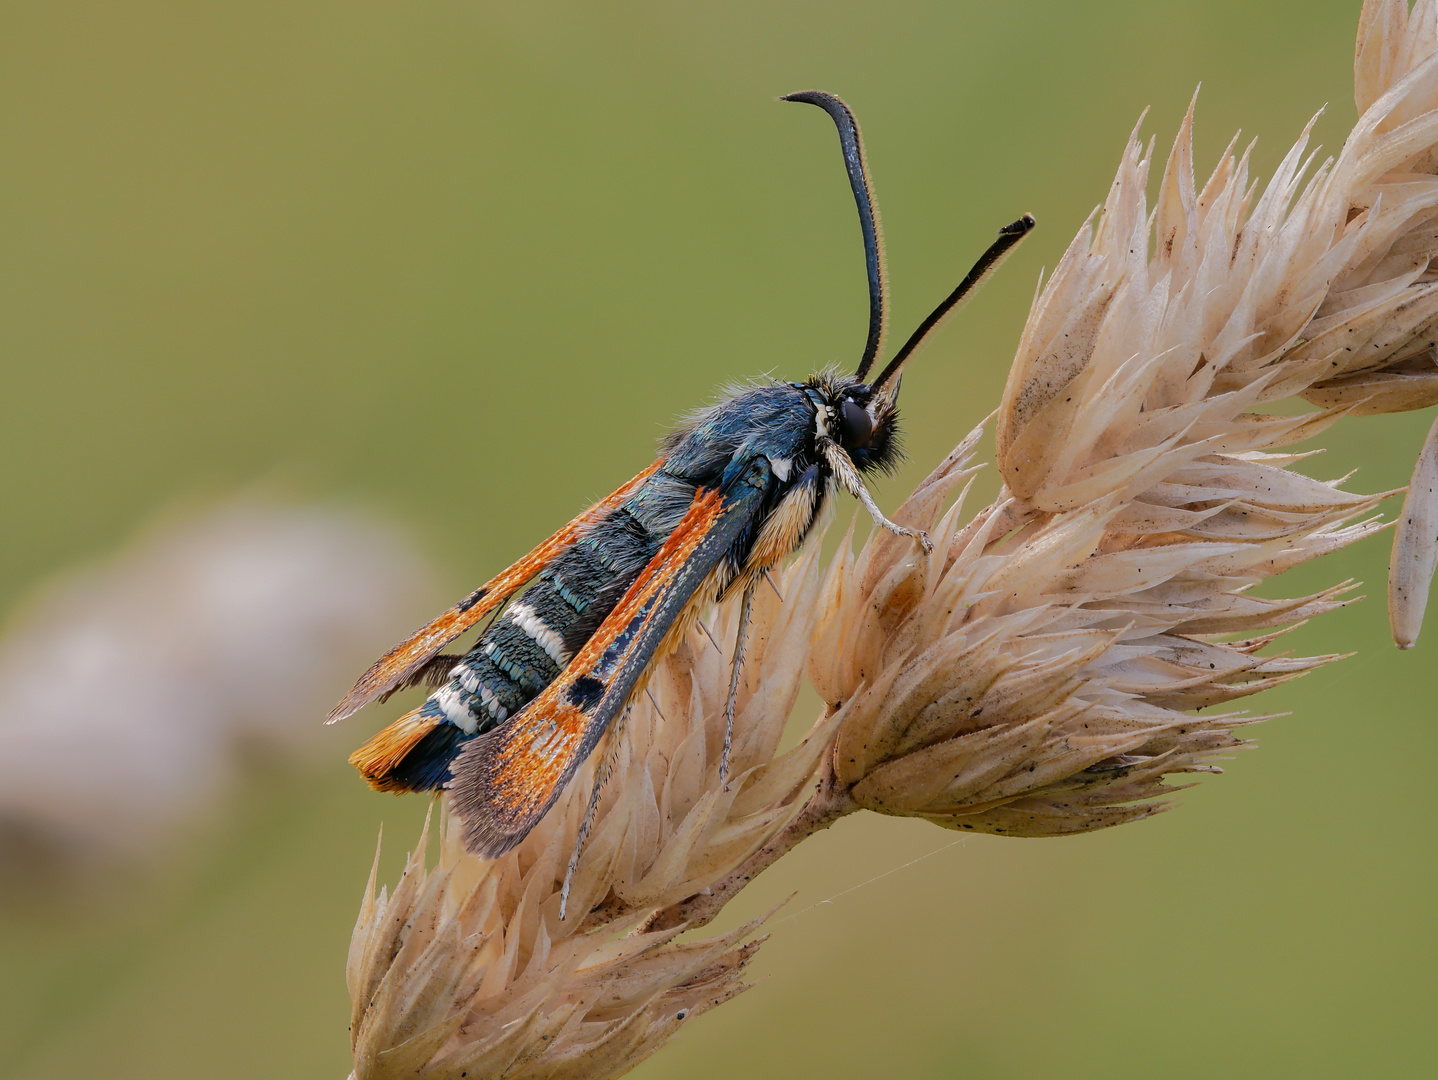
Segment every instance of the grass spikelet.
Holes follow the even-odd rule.
[[[368,884],[351,945],[347,979],[354,1013],[351,1035],[357,1078],[492,1076],[618,1076],[664,1043],[685,1021],[744,990],[743,970],[757,945],[754,924],[717,937],[677,941],[682,924],[652,930],[642,925],[653,913],[703,890],[776,835],[802,805],[823,744],[819,739],[779,755],[776,750],[799,689],[819,596],[820,570],[817,546],[791,566],[780,582],[784,603],[770,589],[758,593],[736,715],[731,784],[718,783],[729,653],[737,630],[736,611],[722,610],[711,627],[725,656],[700,631],[662,663],[607,754],[586,765],[562,804],[513,852],[492,862],[467,855],[445,817],[441,819],[438,864],[427,869],[428,827],[392,894]],[[573,878],[569,918],[559,919],[560,890],[597,766],[610,770],[590,837]]]

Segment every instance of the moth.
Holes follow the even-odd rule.
[[[881,350],[887,294],[875,205],[856,121],[844,102],[828,92],[806,91],[782,99],[821,107],[835,123],[861,226],[869,292],[869,329],[859,365],[851,376],[822,371],[803,382],[772,382],[747,388],[694,415],[664,440],[658,460],[377,660],[329,715],[331,723],[407,687],[423,684],[435,688],[423,703],[385,728],[349,758],[373,788],[391,792],[445,790],[469,851],[494,858],[514,848],[537,824],[643,685],[653,665],[692,630],[705,606],[737,595],[741,612],[727,703],[720,779],[727,782],[735,703],[754,591],[761,577],[804,544],[827,501],[841,488],[859,500],[877,525],[929,549],[928,537],[887,519],[865,486],[864,476],[892,470],[900,457],[897,402],[904,365],[932,329],[963,302],[1035,226],[1030,214],[1005,227],[953,292],[925,319],[875,378],[870,376]],[[492,621],[463,655],[441,651],[488,615]],[[600,768],[575,855],[576,861],[596,805],[604,770]]]

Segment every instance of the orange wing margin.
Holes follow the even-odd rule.
[[[718,583],[712,576],[742,530],[754,520],[762,490],[749,497],[724,497],[716,490],[700,490],[685,517],[613,611],[559,677],[509,723],[470,741],[454,763],[449,790],[451,807],[463,823],[465,846],[476,854],[495,858],[517,845],[549,809],[625,703],[665,636],[691,600]]]
[[[664,463],[662,457],[614,492],[579,515],[529,553],[393,648],[371,666],[329,714],[326,723],[333,723],[350,715],[378,697],[401,685],[447,645],[504,602],[577,540],[581,531],[625,500]]]

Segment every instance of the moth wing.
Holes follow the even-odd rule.
[[[763,503],[764,487],[741,484],[728,496],[715,489],[699,491],[687,514],[610,615],[556,680],[507,724],[470,741],[455,760],[448,788],[451,808],[462,821],[466,848],[484,857],[497,857],[515,847],[547,812],[628,699],[667,633],[746,528],[755,524]]]
[[[582,530],[629,497],[664,462],[661,458],[607,497],[593,505],[515,563],[390,650],[369,668],[330,713],[326,722],[333,723],[350,715],[377,698],[406,684],[447,645],[508,599],[526,583],[577,541]]]

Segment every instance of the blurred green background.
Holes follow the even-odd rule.
[[[1262,138],[1255,163],[1267,175],[1313,110],[1330,103],[1316,138],[1335,151],[1353,118],[1350,67],[1358,0],[1029,3],[328,3],[135,3],[7,5],[0,9],[0,316],[5,384],[0,399],[0,609],[67,565],[111,552],[161,509],[264,481],[306,498],[355,503],[407,523],[459,594],[650,460],[654,437],[723,382],[767,371],[791,377],[856,357],[866,318],[858,235],[831,128],[816,111],[775,104],[775,95],[816,85],[845,95],[861,117],[886,229],[896,334],[905,334],[951,286],[1001,223],[1032,210],[1041,229],[966,315],[940,333],[904,382],[912,465],[878,494],[887,507],[995,403],[1034,284],[1104,193],[1139,111],[1165,147],[1199,81],[1198,162],[1205,171],[1237,127]],[[853,818],[807,844],[748,891],[737,917],[798,890],[754,967],[765,983],[687,1030],[636,1076],[1341,1077],[1426,1075],[1438,1049],[1435,1007],[1438,630],[1402,656],[1389,643],[1382,600],[1386,540],[1296,573],[1292,591],[1362,577],[1373,597],[1299,632],[1296,648],[1359,654],[1257,703],[1295,714],[1260,729],[1261,747],[1181,797],[1177,812],[1121,830],[1057,842],[962,838],[914,822]],[[318,775],[260,771],[232,809],[152,880],[129,885],[106,903],[0,914],[0,1075],[19,1077],[336,1077],[348,1071],[344,951],[380,821],[387,823],[389,875],[416,834],[424,803],[367,793],[343,759],[383,718],[376,713],[329,730],[333,762]],[[1347,422],[1315,469],[1327,478],[1361,465],[1354,487],[1402,485],[1429,418],[1415,415]]]

